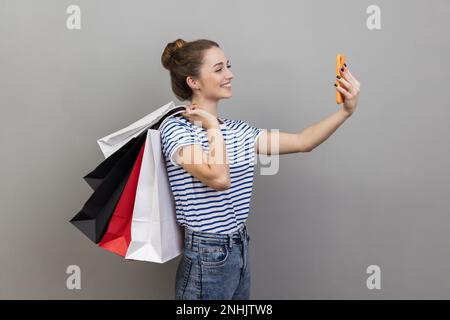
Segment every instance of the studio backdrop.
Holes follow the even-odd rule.
[[[450,83],[449,2],[444,0],[319,1],[122,1],[0,0],[0,213],[0,299],[173,299],[175,272],[180,256],[163,263],[126,259],[95,244],[69,222],[94,191],[83,178],[105,159],[96,140],[127,126],[169,102],[183,104],[172,93],[168,71],[161,65],[161,54],[168,43],[180,38],[186,40],[209,39],[217,42],[233,66],[233,97],[219,102],[218,112],[224,118],[244,120],[256,127],[296,133],[341,109],[335,100],[335,55],[344,53],[347,65],[362,84],[358,109],[332,136],[311,152],[282,155],[278,157],[258,157],[248,222],[252,279],[251,299],[450,299],[450,263],[449,140],[450,136],[448,92]],[[134,148],[135,158],[144,149]]]

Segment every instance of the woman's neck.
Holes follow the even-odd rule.
[[[199,108],[208,112],[217,118],[219,121],[220,123],[218,112],[218,102],[216,101],[212,101],[200,98],[201,97],[196,97],[192,99],[191,104],[197,104],[197,105]]]

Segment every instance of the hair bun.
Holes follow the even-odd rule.
[[[179,38],[179,39],[167,44],[166,47],[163,52],[161,59],[162,64],[166,69],[170,70],[173,60],[174,55],[177,50],[183,47],[188,43],[182,39]]]

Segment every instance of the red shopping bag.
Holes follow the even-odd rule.
[[[136,192],[145,146],[145,142],[144,141],[131,173],[112,216],[105,234],[98,245],[103,248],[124,257],[126,253],[131,240],[131,225]]]

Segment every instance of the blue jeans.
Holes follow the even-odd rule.
[[[246,300],[250,299],[250,262],[248,246],[250,238],[245,223],[240,229],[230,234],[221,234],[197,232],[185,227],[184,250],[176,272],[175,291],[175,300]]]

